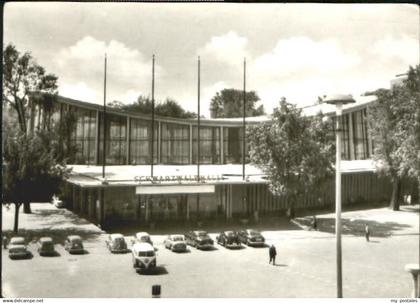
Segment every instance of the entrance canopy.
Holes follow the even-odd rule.
[[[215,193],[215,185],[208,185],[204,184],[204,185],[200,184],[198,185],[192,184],[190,185],[162,185],[148,186],[150,185],[138,186],[136,188],[136,194],[143,195],[152,195],[173,194],[181,194],[204,193]]]

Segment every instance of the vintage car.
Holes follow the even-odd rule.
[[[185,236],[176,234],[177,235],[168,235],[166,239],[164,240],[164,244],[165,248],[172,250],[174,252],[183,252],[187,250],[187,245],[184,237]]]
[[[153,247],[153,243],[150,236],[147,232],[139,232],[135,234],[134,239],[132,239],[132,244],[134,245],[136,243],[143,243],[143,242],[151,244]]]
[[[51,237],[41,237],[37,243],[38,247],[37,252],[42,256],[51,256],[56,255],[56,253],[53,241]]]
[[[9,257],[12,259],[24,258],[28,258],[31,254],[27,249],[24,238],[22,237],[12,237],[9,244]]]
[[[217,243],[224,246],[228,248],[239,248],[241,247],[241,243],[239,239],[238,234],[234,231],[226,231],[222,232],[216,237]]]
[[[76,253],[82,254],[84,253],[84,249],[81,237],[77,235],[69,235],[66,239],[64,245],[65,250],[66,250],[71,254],[78,254]]]
[[[140,269],[146,269],[144,270],[155,268],[156,266],[156,255],[154,247],[150,244],[146,242],[138,242],[140,243],[135,243],[132,247],[132,262],[133,266],[136,270]]]
[[[195,247],[199,249],[210,249],[214,247],[214,242],[207,233],[206,231],[191,231],[186,234],[185,233],[185,238],[188,245]]]
[[[261,233],[255,230],[251,229],[247,229],[245,230],[239,231],[238,235],[241,242],[249,246],[264,246],[265,244],[265,239],[261,234]]]
[[[127,252],[127,244],[123,235],[118,233],[113,233],[115,234],[110,234],[105,242],[106,242],[106,244],[111,253],[123,253]]]

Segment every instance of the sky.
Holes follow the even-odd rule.
[[[388,87],[391,79],[419,63],[419,7],[411,4],[297,4],[255,3],[251,4],[219,3],[70,3],[15,2],[4,5],[4,45],[12,43],[22,52],[30,52],[40,65],[59,77],[59,95],[93,103],[103,103],[104,54],[107,53],[107,103],[116,100],[126,103],[134,102],[139,95],[151,96],[152,76],[152,54],[156,55],[155,98],[160,103],[170,96],[187,110],[197,112],[197,57],[201,59],[201,115],[209,116],[210,99],[219,91],[225,88],[243,89],[243,62],[246,57],[246,89],[256,91],[268,114],[282,97],[300,106],[312,104],[321,96],[333,93],[347,93],[356,97],[365,92]]]

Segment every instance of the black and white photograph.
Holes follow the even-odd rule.
[[[415,302],[420,298],[420,204],[420,8],[415,3],[255,3],[73,2],[10,2],[3,5],[2,76],[2,126],[1,297],[6,299],[33,298],[35,303],[54,298],[89,299],[177,299],[181,298],[216,299],[317,299],[321,298],[386,299],[388,303]]]

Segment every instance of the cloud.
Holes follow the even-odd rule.
[[[207,44],[203,47],[198,50],[197,54],[206,58],[213,58],[223,63],[232,64],[237,64],[238,60],[241,61],[247,54],[246,48],[248,44],[248,38],[239,36],[236,32],[230,30],[227,34],[220,36],[213,36]]]
[[[146,90],[150,87],[152,68],[151,58],[146,58],[140,51],[133,49],[118,41],[112,40],[108,43],[101,41],[89,36],[87,36],[77,41],[74,45],[61,49],[56,55],[54,60],[60,70],[65,70],[65,80],[74,82],[79,81],[81,76],[83,81],[88,85],[97,88],[103,85],[104,65],[104,54],[107,53],[107,82],[111,98],[115,91],[115,95],[121,95],[128,87],[134,90]],[[155,65],[155,78],[158,79],[165,73],[161,66]]]
[[[100,101],[101,96],[98,95],[96,91],[87,86],[87,84],[83,82],[79,82],[75,84],[63,84],[59,86],[59,94],[65,97],[71,98],[73,99],[94,103],[99,103]]]
[[[344,70],[356,65],[361,61],[357,55],[348,53],[342,50],[338,44],[332,40],[316,41],[306,37],[291,37],[293,38],[279,40],[273,50],[254,59],[254,68],[257,73],[264,74],[271,78],[276,77],[282,77],[303,72],[306,73],[329,73]]]
[[[387,61],[396,59],[402,61],[406,66],[411,65],[415,65],[419,63],[419,44],[418,40],[407,35],[403,35],[399,38],[394,38],[390,36],[375,42],[370,49],[371,53],[378,56]]]

